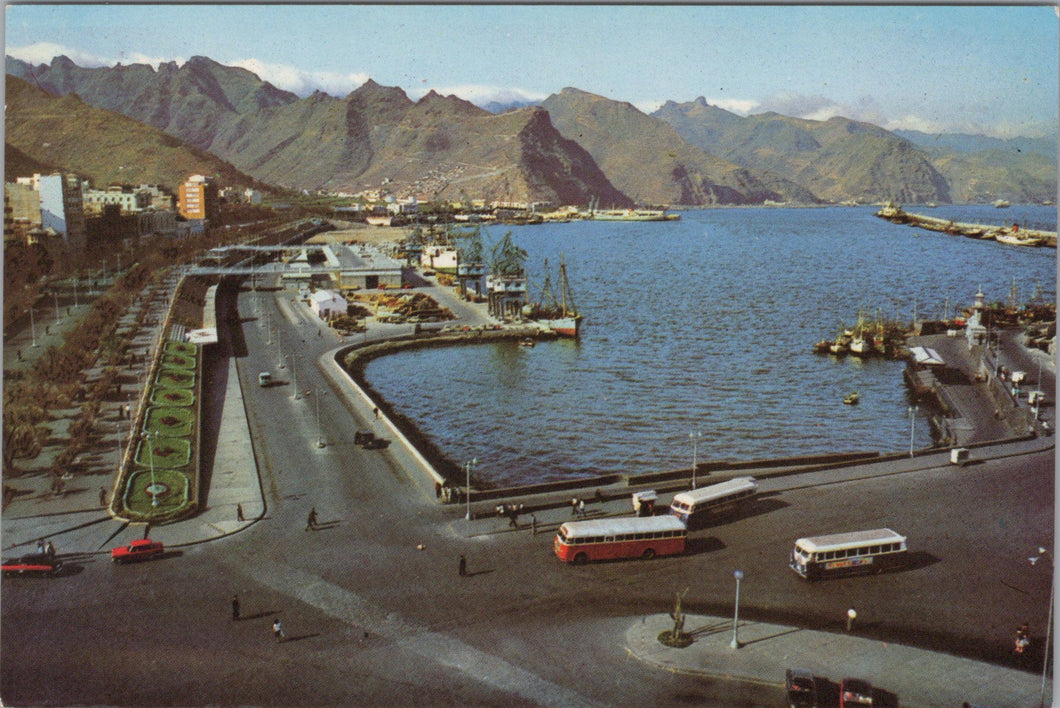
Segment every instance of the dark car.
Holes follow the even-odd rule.
[[[844,678],[840,684],[840,699],[839,704],[840,708],[848,708],[860,706],[873,706],[873,689],[871,683],[863,679],[849,678]]]
[[[789,708],[818,708],[818,701],[816,683],[813,673],[809,669],[791,668],[786,671],[786,678],[785,682]]]
[[[2,571],[5,576],[22,575],[26,574],[37,575],[53,575],[59,571],[62,566],[61,561],[56,560],[53,555],[45,553],[38,553],[21,556],[20,558],[3,560]]]
[[[164,553],[164,543],[157,541],[153,541],[150,539],[137,539],[124,546],[114,548],[111,553],[112,561],[116,563],[120,563],[143,560],[159,556]]]

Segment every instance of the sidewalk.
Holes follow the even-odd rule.
[[[940,653],[843,634],[837,634],[741,620],[738,626],[739,649],[730,648],[733,635],[732,618],[687,615],[684,628],[695,640],[690,646],[680,649],[665,647],[657,638],[661,632],[673,629],[673,621],[667,614],[648,615],[627,630],[625,640],[627,651],[642,662],[673,672],[783,686],[786,668],[801,667],[814,672],[819,692],[838,694],[838,684],[843,678],[854,677],[869,680],[876,690],[876,705],[900,705],[904,707],[959,707],[966,701],[973,706],[1028,708],[1039,705],[1042,695],[1042,674],[1028,673]],[[1044,706],[1051,705],[1052,679],[1046,681]]]

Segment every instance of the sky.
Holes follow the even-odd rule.
[[[63,54],[85,67],[186,60],[197,55],[250,70],[275,86],[305,96],[317,89],[341,98],[369,78],[385,86],[399,86],[414,100],[431,90],[483,104],[490,101],[540,100],[569,86],[631,104],[649,113],[667,101],[686,102],[699,98],[742,115],[772,110],[787,115],[821,120],[839,115],[895,129],[1037,137],[1057,135],[1060,23],[1055,6],[705,5],[403,5],[17,4],[5,5],[5,54],[37,64]]]

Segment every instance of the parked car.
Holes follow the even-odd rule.
[[[811,670],[799,668],[791,668],[786,671],[786,678],[785,682],[789,708],[818,708],[818,699],[815,679]]]
[[[849,678],[844,678],[840,684],[840,699],[839,704],[840,708],[849,708],[859,706],[869,706],[873,705],[873,689],[871,683],[863,679]]]
[[[116,563],[120,563],[144,560],[160,556],[164,553],[164,544],[158,541],[154,541],[150,539],[137,539],[126,545],[114,548],[111,552],[112,561]]]
[[[35,575],[53,575],[59,571],[62,566],[62,562],[55,559],[53,555],[45,553],[36,553],[2,561],[2,571],[5,576],[22,575],[26,574]]]

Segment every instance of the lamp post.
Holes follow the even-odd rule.
[[[742,570],[736,569],[733,574],[736,582],[733,627],[733,633],[730,645],[731,650],[740,648],[738,636],[738,618],[739,602],[740,582],[744,576]]]
[[[154,455],[154,447],[153,443],[156,434],[150,431],[145,431],[141,436],[147,441],[149,449],[149,463],[151,479],[151,501],[152,507],[157,507],[157,495],[155,492],[155,478],[154,463],[153,459]]]
[[[466,520],[471,520],[470,505],[470,474],[472,467],[477,466],[477,458],[473,458],[465,463],[466,481],[465,493],[466,497]]]
[[[320,398],[322,394],[319,390],[314,390],[315,403],[316,409],[317,437],[317,448],[325,448],[325,443],[322,437],[320,413]]]
[[[301,397],[297,381],[296,370],[296,361],[293,359],[290,360],[292,376],[292,381],[294,389],[292,397],[296,400],[299,400]]]
[[[697,447],[698,439],[702,437],[702,433],[696,432],[690,432],[689,437],[693,445],[693,459],[692,463],[691,486],[692,490],[696,490],[697,455]]]
[[[31,332],[32,342],[31,346],[36,347],[38,346],[36,341],[35,334],[35,318],[34,309],[32,305],[28,308],[31,319]]]
[[[911,425],[909,454],[910,458],[914,457],[914,447],[915,425],[915,417],[918,411],[918,405],[910,407],[909,408],[910,419]]]
[[[1055,585],[1054,573],[1050,569],[1050,592],[1049,607],[1047,619],[1047,627],[1044,648],[1044,654],[1041,687],[1039,708],[1046,708],[1045,698],[1047,675],[1049,664],[1049,651],[1051,636],[1051,631]],[[1043,557],[1049,553],[1048,549],[1040,545],[1037,549],[1038,555],[1028,558],[1029,562],[1034,565]]]

